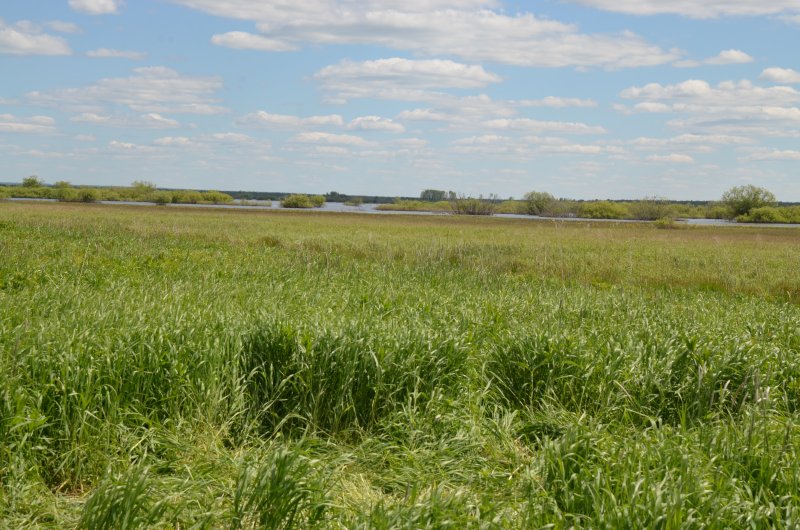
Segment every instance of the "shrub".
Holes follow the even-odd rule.
[[[550,193],[533,191],[525,194],[524,198],[526,205],[526,213],[530,215],[541,215],[550,213],[556,200]]]
[[[215,204],[225,204],[230,203],[234,200],[230,195],[217,191],[209,191],[202,193],[203,201]]]
[[[733,218],[748,214],[752,209],[775,205],[776,200],[775,196],[766,189],[750,185],[745,185],[731,188],[722,195],[721,201],[727,208],[729,213],[729,217]]]
[[[597,201],[582,204],[579,210],[579,216],[592,219],[622,219],[629,216],[630,212],[624,205],[607,201]]]
[[[496,195],[490,195],[487,200],[481,195],[478,199],[474,198],[461,196],[461,197],[451,201],[450,205],[452,213],[459,215],[492,215],[495,211],[500,201]]]
[[[736,220],[740,222],[761,223],[782,223],[787,222],[787,218],[783,214],[781,210],[777,208],[769,206],[760,207],[752,209],[748,214],[738,216]]]
[[[311,198],[306,195],[300,194],[293,194],[284,198],[281,202],[281,207],[286,208],[310,208],[314,207],[314,203],[312,202]]]
[[[165,205],[173,201],[173,196],[171,192],[165,191],[154,191],[147,197],[149,201],[153,202],[159,205]]]
[[[633,218],[643,220],[655,220],[670,217],[670,204],[666,199],[655,197],[645,197],[644,199],[630,203],[628,207]]]
[[[26,177],[22,180],[22,187],[31,188],[41,187],[44,186],[44,182],[38,177],[34,175]]]
[[[314,208],[321,208],[325,203],[325,197],[322,195],[314,195],[310,197],[310,200]]]
[[[363,198],[359,197],[354,197],[344,203],[345,205],[352,206],[361,206],[364,202]]]
[[[99,195],[97,190],[93,188],[80,188],[77,192],[77,200],[88,203],[95,202],[98,200]]]
[[[58,188],[53,190],[52,197],[60,201],[67,202],[74,202],[78,201],[78,190],[74,188]]]

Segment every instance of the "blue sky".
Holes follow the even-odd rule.
[[[146,179],[162,187],[416,196],[425,187],[517,198],[534,189],[572,198],[628,198],[715,199],[733,185],[752,184],[765,187],[787,202],[800,200],[800,0],[561,0],[539,1],[461,0],[41,0],[0,4],[0,181],[17,181],[34,173],[49,182],[120,185]]]

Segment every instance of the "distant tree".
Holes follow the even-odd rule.
[[[540,215],[549,212],[556,200],[550,193],[544,192],[530,191],[523,196],[526,203],[526,212],[530,215]]]
[[[310,197],[310,200],[314,208],[321,208],[325,203],[325,197],[322,195],[314,195]]]
[[[28,188],[41,187],[45,184],[39,177],[35,175],[30,176],[26,177],[22,180],[22,186]]]
[[[61,180],[56,182],[55,181],[54,187],[60,189],[68,188],[72,187],[71,183],[67,181]]]
[[[436,202],[441,201],[446,199],[447,195],[444,190],[427,189],[422,191],[420,195],[420,199],[424,201]]]
[[[773,206],[776,202],[776,197],[769,191],[763,188],[752,185],[745,185],[731,188],[722,195],[721,202],[728,208],[730,218],[737,217],[743,215],[747,215],[752,209],[759,208],[766,206]]]

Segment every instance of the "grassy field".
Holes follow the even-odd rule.
[[[705,528],[797,528],[800,513],[800,230],[746,227],[658,229],[651,225],[541,222],[490,218],[376,216],[291,212],[250,212],[65,204],[0,204],[0,527],[167,528]]]

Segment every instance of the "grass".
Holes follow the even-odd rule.
[[[800,518],[800,423],[798,419],[800,330],[800,233],[793,229],[736,227],[660,230],[648,225],[539,222],[512,219],[211,211],[90,205],[0,203],[0,527],[173,528],[484,528],[796,527]]]

